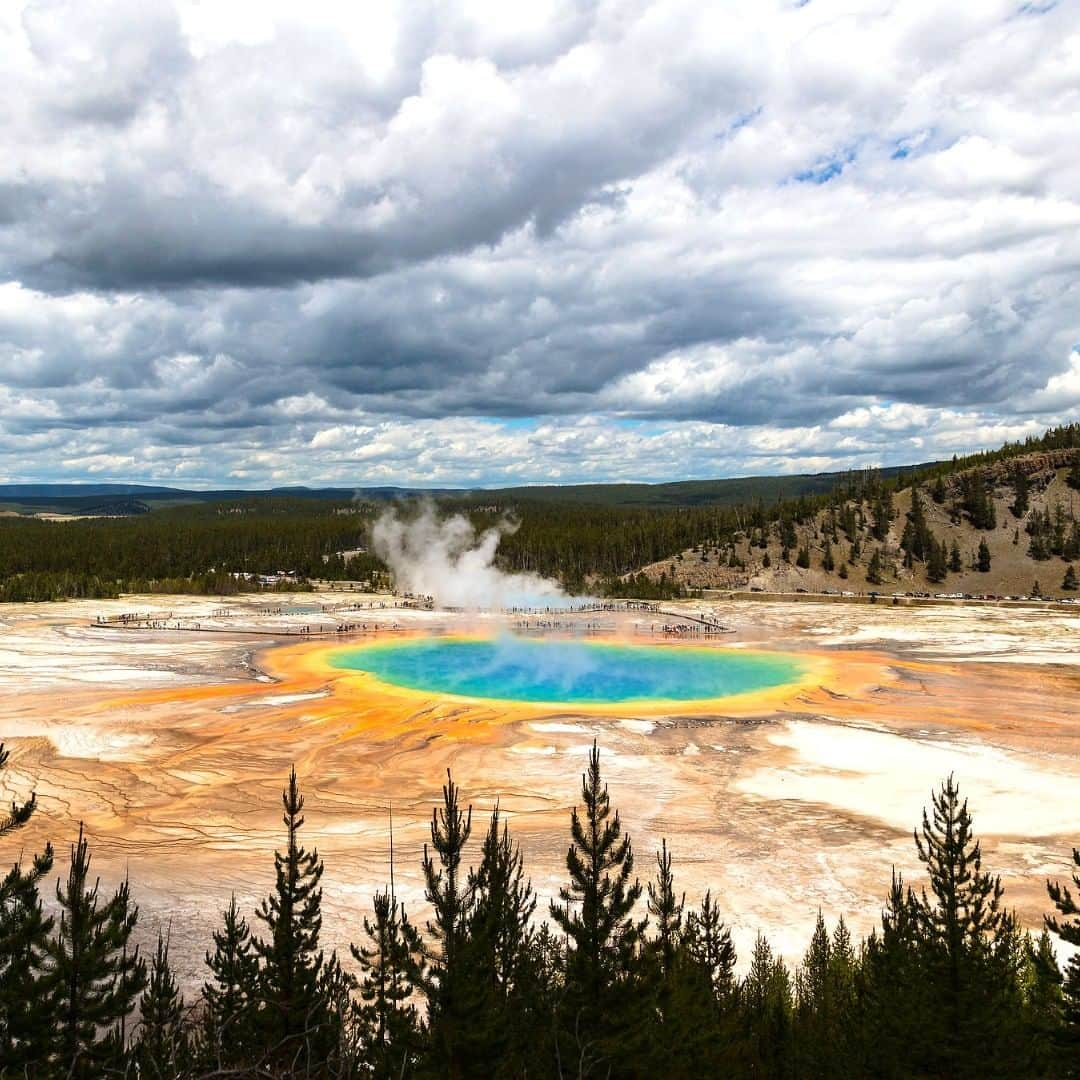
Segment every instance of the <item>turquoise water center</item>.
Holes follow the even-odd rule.
[[[425,637],[337,650],[329,657],[333,667],[367,672],[385,683],[410,689],[451,695],[522,702],[606,704],[640,701],[686,701],[712,699],[775,687],[798,680],[805,669],[795,656],[717,648],[660,646],[562,640],[536,640],[512,637],[481,639]]]

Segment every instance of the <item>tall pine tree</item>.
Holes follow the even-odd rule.
[[[418,974],[418,981],[427,999],[430,1030],[431,1068],[455,1080],[465,1075],[468,1063],[465,1033],[469,1020],[461,955],[467,936],[473,905],[473,892],[462,863],[463,853],[471,833],[472,806],[462,811],[459,804],[459,791],[448,770],[447,783],[443,788],[443,805],[434,809],[430,829],[432,850],[425,844],[423,863],[426,897],[434,912],[434,918],[426,924],[433,945],[426,950],[426,968]]]
[[[1003,906],[1001,881],[982,870],[981,846],[974,836],[972,818],[951,774],[932,798],[930,814],[924,810],[922,826],[915,834],[917,850],[929,876],[929,891],[923,888],[916,905],[921,942],[926,951],[926,974],[937,1001],[938,1030],[934,1033],[931,1058],[943,1073],[954,1076],[1014,1075],[1008,1071],[1016,1068],[1011,1023],[1019,998],[1016,964],[1020,961],[1016,923]]]
[[[642,893],[640,882],[633,876],[634,861],[630,837],[623,834],[619,812],[612,811],[608,790],[601,777],[599,751],[594,740],[581,790],[583,808],[575,805],[571,818],[571,842],[566,859],[571,882],[560,889],[559,903],[551,901],[550,916],[567,937],[567,948],[564,1028],[568,1035],[568,1050],[575,1061],[610,1064],[616,1053],[627,1048],[620,1041],[634,1025],[631,1003],[637,950],[645,924],[634,920],[632,912]]]
[[[90,856],[87,842],[81,825],[78,839],[71,849],[71,862],[66,885],[57,884],[56,894],[60,913],[57,929],[46,945],[46,960],[49,970],[50,1005],[56,1024],[51,1056],[55,1067],[71,1077],[97,1077],[106,1067],[117,1067],[124,1055],[125,1025],[135,1000],[146,985],[146,965],[129,941],[138,919],[138,908],[131,903],[128,882],[122,883],[108,901],[100,902],[100,882],[89,885]]]
[[[285,852],[275,852],[275,889],[262,904],[256,915],[267,926],[268,938],[254,941],[254,949],[261,962],[259,978],[260,1014],[263,1036],[270,1059],[292,1067],[314,1068],[324,1061],[335,1041],[318,981],[324,960],[319,948],[323,867],[316,850],[306,851],[300,844],[299,833],[304,824],[304,798],[299,791],[295,767],[282,794],[283,818],[287,833]]]
[[[534,960],[531,921],[536,905],[535,895],[524,871],[523,857],[496,805],[484,839],[479,867],[469,875],[472,900],[468,939],[462,956],[463,972],[474,1018],[466,1030],[472,1059],[491,1062],[490,1075],[514,1076],[526,1073],[537,1042],[537,1031],[547,1028],[549,1018],[537,1015],[538,989]]]

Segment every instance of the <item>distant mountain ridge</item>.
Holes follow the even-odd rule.
[[[12,484],[0,484],[0,499],[25,498],[64,498],[116,496],[138,496],[150,494],[179,493],[177,489],[162,486],[106,483],[102,484],[58,483],[16,483]]]
[[[611,483],[522,485],[502,488],[451,487],[433,489],[397,486],[317,487],[299,485],[257,489],[187,489],[156,485],[108,483],[30,483],[0,484],[0,503],[15,503],[37,508],[48,506],[77,509],[102,500],[138,499],[141,503],[200,502],[273,496],[335,501],[357,498],[375,501],[424,496],[453,501],[490,497],[502,500],[560,502],[579,504],[627,507],[665,507],[734,504],[826,493],[861,469],[821,473],[742,477],[653,483]],[[926,464],[871,469],[884,478],[931,466]]]

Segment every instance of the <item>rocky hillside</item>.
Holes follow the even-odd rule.
[[[839,501],[803,521],[772,521],[764,527],[749,526],[725,544],[703,544],[641,569],[653,581],[665,575],[689,588],[758,589],[765,591],[895,591],[1011,595],[1080,596],[1075,578],[1080,578],[1080,448],[1030,454],[961,471],[893,492],[872,499]]]

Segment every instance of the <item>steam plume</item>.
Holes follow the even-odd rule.
[[[503,572],[494,565],[495,554],[502,536],[510,534],[518,527],[506,520],[478,535],[469,520],[461,514],[440,518],[433,502],[424,501],[415,516],[402,517],[396,508],[389,508],[379,516],[372,528],[372,549],[392,570],[399,590],[432,596],[442,605],[472,609],[511,607],[558,606],[570,601],[556,581],[533,574]]]

